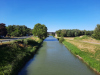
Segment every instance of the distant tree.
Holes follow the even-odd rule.
[[[61,36],[67,37],[66,36],[66,31],[67,30],[63,29],[61,31]]]
[[[97,24],[97,27],[96,27],[92,36],[97,39],[100,40],[100,24]]]
[[[24,25],[8,25],[8,27],[6,27],[8,33],[6,34],[9,36],[26,36],[28,33],[28,36],[31,32],[31,29],[27,27]]]
[[[7,31],[7,36],[11,36],[11,33],[14,31],[13,26],[9,25],[10,26],[6,27]]]
[[[47,27],[44,25],[39,24],[41,23],[37,23],[34,27],[32,32],[34,36],[37,36],[41,39],[45,38],[46,36],[47,38]]]
[[[15,30],[15,31],[11,33],[11,36],[15,36],[13,37],[18,36],[16,37],[20,36],[20,31],[19,30]]]
[[[71,37],[71,30],[67,31],[67,36],[70,37]]]
[[[0,36],[6,36],[7,32],[6,27],[4,23],[0,23]]]
[[[57,36],[60,37],[61,35],[61,30],[57,30],[59,31],[56,31]]]
[[[83,35],[87,35],[91,36],[93,33],[93,31],[89,31],[76,29],[74,29],[70,30],[72,29],[68,30],[70,29],[65,30],[67,29],[63,29],[61,30],[57,30],[56,33],[58,37],[62,37],[60,36],[67,37],[75,37]]]

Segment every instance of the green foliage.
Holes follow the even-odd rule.
[[[19,25],[21,26],[17,25],[8,25],[8,27],[6,27],[7,31],[7,35],[10,36],[26,36],[26,34],[30,35],[31,31],[32,30],[24,25]]]
[[[88,39],[90,38],[86,35],[84,35],[84,36],[80,38],[82,39]]]
[[[90,38],[86,35],[85,35],[81,37],[76,37],[73,39],[77,40],[88,39]]]
[[[60,44],[61,43],[65,40],[64,39],[62,36],[59,40]]]
[[[42,42],[42,39],[40,39],[37,41],[38,43]]]
[[[69,50],[73,53],[73,54],[78,55],[81,57],[82,57],[82,58],[90,67],[95,68],[99,73],[100,71],[100,61],[98,61],[93,57],[90,56],[94,56],[94,55],[88,52],[86,52],[82,51],[72,44],[66,41],[63,42],[63,43],[68,49]],[[96,54],[97,56],[100,52],[100,51],[97,51]]]
[[[97,27],[96,27],[92,36],[94,38],[100,40],[100,24],[97,24]]]
[[[60,37],[61,35],[61,30],[57,30],[59,31],[56,31],[57,36]]]
[[[77,40],[81,40],[81,38],[80,37],[76,37],[73,39]]]
[[[10,44],[4,44],[0,46],[0,75],[17,75],[18,71],[20,70],[21,67],[22,69],[23,64],[29,60],[29,58],[33,57],[33,53],[34,54],[36,49],[38,48],[42,41],[39,40],[39,42],[31,39],[26,39],[22,40],[19,40],[14,42]],[[24,44],[26,45],[27,43],[27,46],[23,47],[19,44],[25,45]]]
[[[42,39],[45,37],[46,39],[47,35],[47,27],[44,25],[42,25],[39,23],[35,25],[32,32],[34,36],[38,36],[41,40]]]
[[[93,33],[93,31],[80,30],[76,29],[68,30],[63,29],[61,30],[56,31],[57,36],[60,37],[62,36],[67,37],[75,37],[83,35],[87,35],[91,36]]]
[[[6,27],[4,23],[0,23],[0,38],[2,36],[6,36],[7,32]]]
[[[27,39],[24,39],[24,45],[25,47],[28,43]]]

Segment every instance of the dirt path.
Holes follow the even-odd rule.
[[[81,41],[79,42],[84,42],[94,44],[100,44],[100,43],[91,42],[85,41]]]

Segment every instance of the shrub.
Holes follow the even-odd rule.
[[[24,45],[25,47],[28,43],[27,39],[24,39]]]
[[[43,41],[40,39],[36,42],[41,43]]]
[[[65,40],[64,39],[62,36],[59,40],[60,44],[61,43]]]
[[[86,39],[90,38],[86,35],[82,36],[84,37],[76,37],[73,39],[78,40]]]
[[[80,39],[88,39],[88,37],[89,36],[85,35]]]
[[[14,51],[18,50],[19,49],[18,45],[19,47],[18,43],[13,43],[15,42],[11,43],[11,50]]]

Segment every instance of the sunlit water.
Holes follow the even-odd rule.
[[[33,59],[32,59],[28,62],[27,63],[24,68],[20,71],[18,75],[98,75],[93,71],[84,63],[68,51],[66,47],[63,44],[59,43],[59,41],[55,38],[51,36],[49,36],[49,37],[45,39],[43,43],[41,48],[40,48],[38,52]]]

